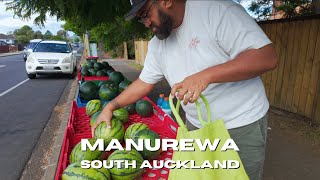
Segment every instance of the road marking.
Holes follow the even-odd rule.
[[[12,87],[0,94],[0,97],[8,93],[16,88],[24,83],[29,80],[29,79],[30,78],[26,79],[23,81]]]
[[[0,68],[2,68],[6,66],[7,65],[0,65]]]

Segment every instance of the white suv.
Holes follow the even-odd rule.
[[[30,40],[28,45],[24,48],[23,53],[23,57],[24,61],[26,61],[28,56],[33,50],[33,49],[37,44],[38,43],[42,41],[41,39],[32,39],[34,40]]]
[[[40,41],[35,47],[28,57],[25,65],[28,77],[33,80],[36,76],[36,74],[54,74],[56,73],[69,74],[72,79],[76,72],[76,51],[72,51],[71,45],[66,42],[62,41]]]

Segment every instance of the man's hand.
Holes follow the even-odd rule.
[[[173,86],[171,91],[171,95],[174,96],[175,96],[176,92],[178,92],[178,99],[183,100],[183,104],[186,105],[187,105],[188,102],[193,103],[197,100],[200,95],[208,86],[210,82],[209,81],[203,72],[200,72],[193,75],[187,77],[181,82],[174,85]]]
[[[106,107],[102,110],[102,111],[97,119],[97,120],[93,125],[91,128],[92,130],[92,137],[94,137],[96,127],[102,122],[105,121],[107,123],[107,127],[110,128],[111,128],[111,119],[113,114],[111,113],[113,113],[111,109]]]

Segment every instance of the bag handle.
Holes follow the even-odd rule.
[[[203,101],[205,105],[207,112],[207,122],[202,118],[202,114],[198,100],[195,101],[198,114],[198,117],[202,126],[203,126],[211,122],[211,114],[209,104],[205,97],[201,94],[200,93],[200,97]],[[179,99],[178,99],[176,107],[174,106],[173,101],[173,97],[170,93],[169,100],[170,107],[180,127],[186,128],[186,125],[184,124],[182,119],[179,114],[179,110],[181,102]]]

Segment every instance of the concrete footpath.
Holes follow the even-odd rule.
[[[24,52],[22,51],[18,51],[16,52],[4,53],[0,53],[0,57],[8,56],[21,54]]]
[[[320,166],[320,145],[319,141],[320,137],[320,132],[318,127],[315,128],[308,125],[307,121],[301,117],[275,109],[271,108],[269,112],[269,116],[268,141],[263,180],[309,180],[320,179],[320,171],[318,170]],[[46,159],[46,160],[50,162],[44,163],[48,166],[44,167],[44,177],[32,178],[35,179],[54,179],[55,171],[57,165],[57,161],[59,157],[59,150],[61,147],[63,135],[63,131],[66,127],[68,115],[66,113],[70,111],[66,108],[70,107],[70,102],[75,96],[76,84],[70,82],[69,89],[65,95],[69,97],[67,101],[63,101],[62,105],[63,113],[60,127],[54,134],[55,141],[52,145]],[[132,61],[128,60],[105,60],[118,71],[122,72],[129,80],[133,81],[139,77],[141,68]],[[156,102],[159,94],[164,93],[169,96],[170,88],[166,80],[162,80],[157,84],[155,88],[148,96],[152,101]],[[185,117],[183,111],[181,113],[181,117]],[[29,179],[23,177],[20,179]]]

